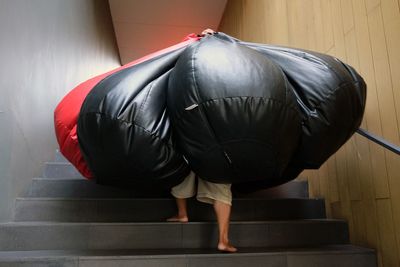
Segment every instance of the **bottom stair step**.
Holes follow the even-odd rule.
[[[359,247],[352,245],[328,245],[323,246],[300,248],[239,248],[239,252],[234,254],[221,253],[214,249],[168,249],[156,250],[152,249],[140,250],[48,250],[26,251],[0,251],[0,267],[25,267],[48,266],[71,267],[108,267],[143,266],[147,267],[158,266],[191,267],[204,266],[211,267],[216,266],[220,267],[227,266],[233,267],[238,266],[300,267],[338,267],[377,267],[375,249]]]
[[[12,222],[0,224],[0,251],[31,250],[100,249],[142,249],[199,248],[213,248],[217,242],[218,229],[215,222],[163,223],[67,223],[45,222]],[[233,244],[240,247],[295,247],[340,244],[348,244],[348,226],[345,221],[333,219],[311,219],[307,220],[273,221],[256,221],[230,222],[230,238]]]

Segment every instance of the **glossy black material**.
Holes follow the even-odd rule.
[[[178,147],[187,157],[191,167],[199,176],[209,181],[225,183],[263,180],[281,176],[298,145],[301,131],[301,116],[293,91],[281,68],[275,64],[268,58],[251,48],[222,40],[213,36],[206,36],[205,38],[186,49],[180,57],[170,76],[167,97],[168,108],[174,130],[177,134]]]
[[[78,124],[78,134],[83,153],[97,178],[117,185],[127,180],[140,185],[170,186],[179,182],[187,174],[188,168],[180,154],[184,155],[191,168],[203,179],[219,183],[234,183],[235,190],[245,192],[275,186],[294,179],[305,168],[318,168],[347,141],[360,125],[365,106],[366,86],[363,80],[352,67],[331,56],[298,49],[243,42],[222,33],[209,35],[183,49],[119,72],[107,78],[97,85],[88,96],[82,108]]]
[[[90,168],[95,175],[97,183],[119,187],[140,187],[152,190],[169,187],[180,183],[189,172],[189,168],[180,153],[175,149],[172,139],[169,119],[166,109],[166,88],[169,75],[183,49],[179,49],[125,69],[107,77],[94,87],[83,102],[78,121],[78,137],[81,150]]]
[[[282,68],[294,91],[299,106],[303,115],[301,143],[295,156],[292,161],[303,168],[312,169],[317,169],[351,137],[360,125],[364,111],[366,98],[366,85],[363,79],[353,68],[334,57],[310,51],[257,44],[241,43],[256,50],[269,58]]]

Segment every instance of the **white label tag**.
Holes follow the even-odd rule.
[[[198,104],[194,104],[190,106],[185,108],[185,110],[189,111],[190,110],[194,109],[194,108],[198,107]]]

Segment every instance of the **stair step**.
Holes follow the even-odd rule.
[[[215,222],[164,223],[101,223],[31,222],[10,222],[0,224],[0,250],[27,250],[68,249],[130,249],[169,248],[213,248],[217,241],[218,228]],[[335,244],[347,244],[349,240],[348,227],[344,220],[328,219],[311,219],[307,220],[273,221],[262,221],[230,222],[230,239],[237,247],[250,247],[305,246]]]
[[[80,177],[82,178],[33,178],[31,184],[27,190],[22,196],[27,197],[62,197],[85,198],[118,198],[159,197],[163,197],[170,198],[171,196],[168,189],[163,192],[151,192],[135,191],[131,189],[118,188],[111,186],[99,185],[94,180],[90,180]]]
[[[0,267],[35,266],[185,266],[275,266],[289,267],[320,266],[328,267],[332,266],[376,267],[376,252],[372,249],[359,247],[349,244],[349,233],[347,221],[337,219],[326,219],[324,199],[308,199],[308,181],[294,180],[282,185],[247,195],[235,195],[231,217],[230,232],[230,241],[239,248],[239,253],[231,254],[220,253],[215,248],[217,243],[218,231],[212,206],[191,199],[188,204],[191,223],[165,223],[165,219],[176,211],[175,203],[168,191],[149,194],[126,189],[100,185],[86,179],[64,158],[60,152],[56,151],[55,162],[46,162],[42,178],[34,178],[31,185],[24,195],[15,201],[15,222],[0,223]]]
[[[56,179],[50,178],[33,178],[32,183],[25,197],[58,197],[91,198],[128,198],[143,197],[144,195],[139,192],[133,192],[133,190],[118,188],[96,184],[94,181],[90,181],[84,178],[60,178]],[[294,180],[279,186],[274,187],[251,194],[245,195],[246,198],[252,197],[273,198],[308,198],[308,185],[307,181]],[[169,196],[168,191],[164,195]]]
[[[69,162],[61,153],[57,148],[55,155],[54,161],[56,162],[60,162],[69,163]]]
[[[181,267],[216,266],[220,267],[253,266],[294,267],[338,267],[377,267],[377,262],[374,249],[364,248],[352,245],[329,245],[324,246],[301,248],[239,248],[238,253],[232,254],[220,253],[213,249],[167,249],[157,250],[153,249],[141,250],[54,250],[28,251],[16,251],[0,252],[0,267],[45,266],[74,267],[113,267],[136,266],[157,267],[162,266]]]
[[[56,221],[79,222],[143,222],[162,221],[176,213],[176,205],[174,199],[87,199],[65,198],[16,198],[14,221]],[[231,221],[277,220],[302,219],[307,219],[326,218],[324,200],[322,199],[306,199],[234,199],[232,203],[233,207],[231,217]],[[214,212],[211,205],[199,202],[193,198],[188,201],[189,218],[193,221],[206,221],[215,220]]]
[[[83,177],[77,170],[73,165],[67,162],[46,162],[45,165],[44,169],[43,176],[47,178],[83,178]]]

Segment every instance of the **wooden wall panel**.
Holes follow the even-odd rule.
[[[266,42],[273,44],[289,45],[289,36],[288,31],[289,29],[287,17],[288,16],[287,12],[287,8],[286,1],[264,1],[264,12],[266,29],[269,29],[265,31]]]
[[[382,9],[384,30],[388,56],[390,68],[390,73],[394,99],[395,103],[395,107],[400,107],[400,79],[396,79],[400,73],[400,51],[399,47],[400,39],[400,11],[398,3],[396,0],[386,0],[381,3]],[[398,125],[400,125],[400,108],[396,108],[396,112]]]
[[[359,69],[360,73],[364,78],[368,86],[368,91],[367,102],[364,119],[364,126],[377,135],[382,136],[381,115],[378,99],[378,93],[376,85],[370,37],[369,29],[368,25],[367,12],[364,0],[353,0],[353,6],[357,44],[359,55]],[[376,198],[388,197],[388,180],[385,160],[384,149],[378,146],[370,144],[370,153],[375,193]]]
[[[322,53],[326,52],[324,38],[324,25],[323,20],[324,22],[323,15],[322,2],[319,0],[313,0],[312,4],[312,8],[311,12],[313,16],[312,15],[311,25],[313,26],[312,31],[312,32],[315,37],[315,46],[314,50]]]
[[[321,4],[322,19],[323,27],[324,48],[324,52],[328,53],[333,51],[334,47],[333,27],[333,23],[331,11],[331,1],[324,1],[318,0]]]
[[[365,240],[367,239],[366,234],[366,228],[365,217],[366,215],[362,205],[362,201],[358,200],[353,200],[355,201],[351,201],[351,203],[353,214],[352,213],[355,226],[353,235],[353,239],[355,243],[362,245],[367,245]]]
[[[339,201],[338,184],[337,180],[336,161],[336,155],[333,155],[328,161],[325,165],[327,165],[328,171],[328,180],[329,178],[328,184],[329,198],[330,202],[334,202]],[[329,205],[325,205],[329,208],[330,208]]]
[[[265,23],[260,23],[259,18],[264,16],[264,0],[244,0],[242,8],[243,8],[243,17],[248,18],[242,21],[242,25],[243,29],[253,29],[250,31],[243,31],[241,38],[248,41],[253,42],[266,42],[265,27]]]
[[[350,30],[354,28],[354,25],[352,5],[351,1],[347,0],[341,0],[341,7],[342,13],[343,27],[344,33],[347,34]]]
[[[367,17],[370,31],[370,36],[374,67],[376,84],[379,89],[378,100],[380,104],[381,122],[383,133],[390,141],[395,143],[398,145],[400,144],[399,140],[398,131],[396,111],[393,95],[389,63],[382,17],[382,14],[380,6],[378,6],[369,12]]]
[[[368,86],[367,102],[362,127],[400,146],[400,0],[229,0],[219,30],[247,41],[262,42],[308,49],[326,53],[337,57],[351,65],[362,75]],[[328,218],[345,218],[349,223],[351,243],[376,248],[378,253],[378,264],[382,267],[400,267],[400,157],[356,134],[318,170],[305,170],[299,179],[308,179],[311,197],[324,197]]]
[[[393,216],[391,207],[391,203],[389,199],[377,199],[377,206],[378,224],[379,234],[381,241],[380,243],[382,248],[382,254],[383,266],[398,266],[398,254],[396,248],[396,244],[395,235],[393,235],[394,231],[394,226],[392,216]]]
[[[368,12],[369,12],[375,8],[379,5],[381,0],[365,0],[367,11]]]

